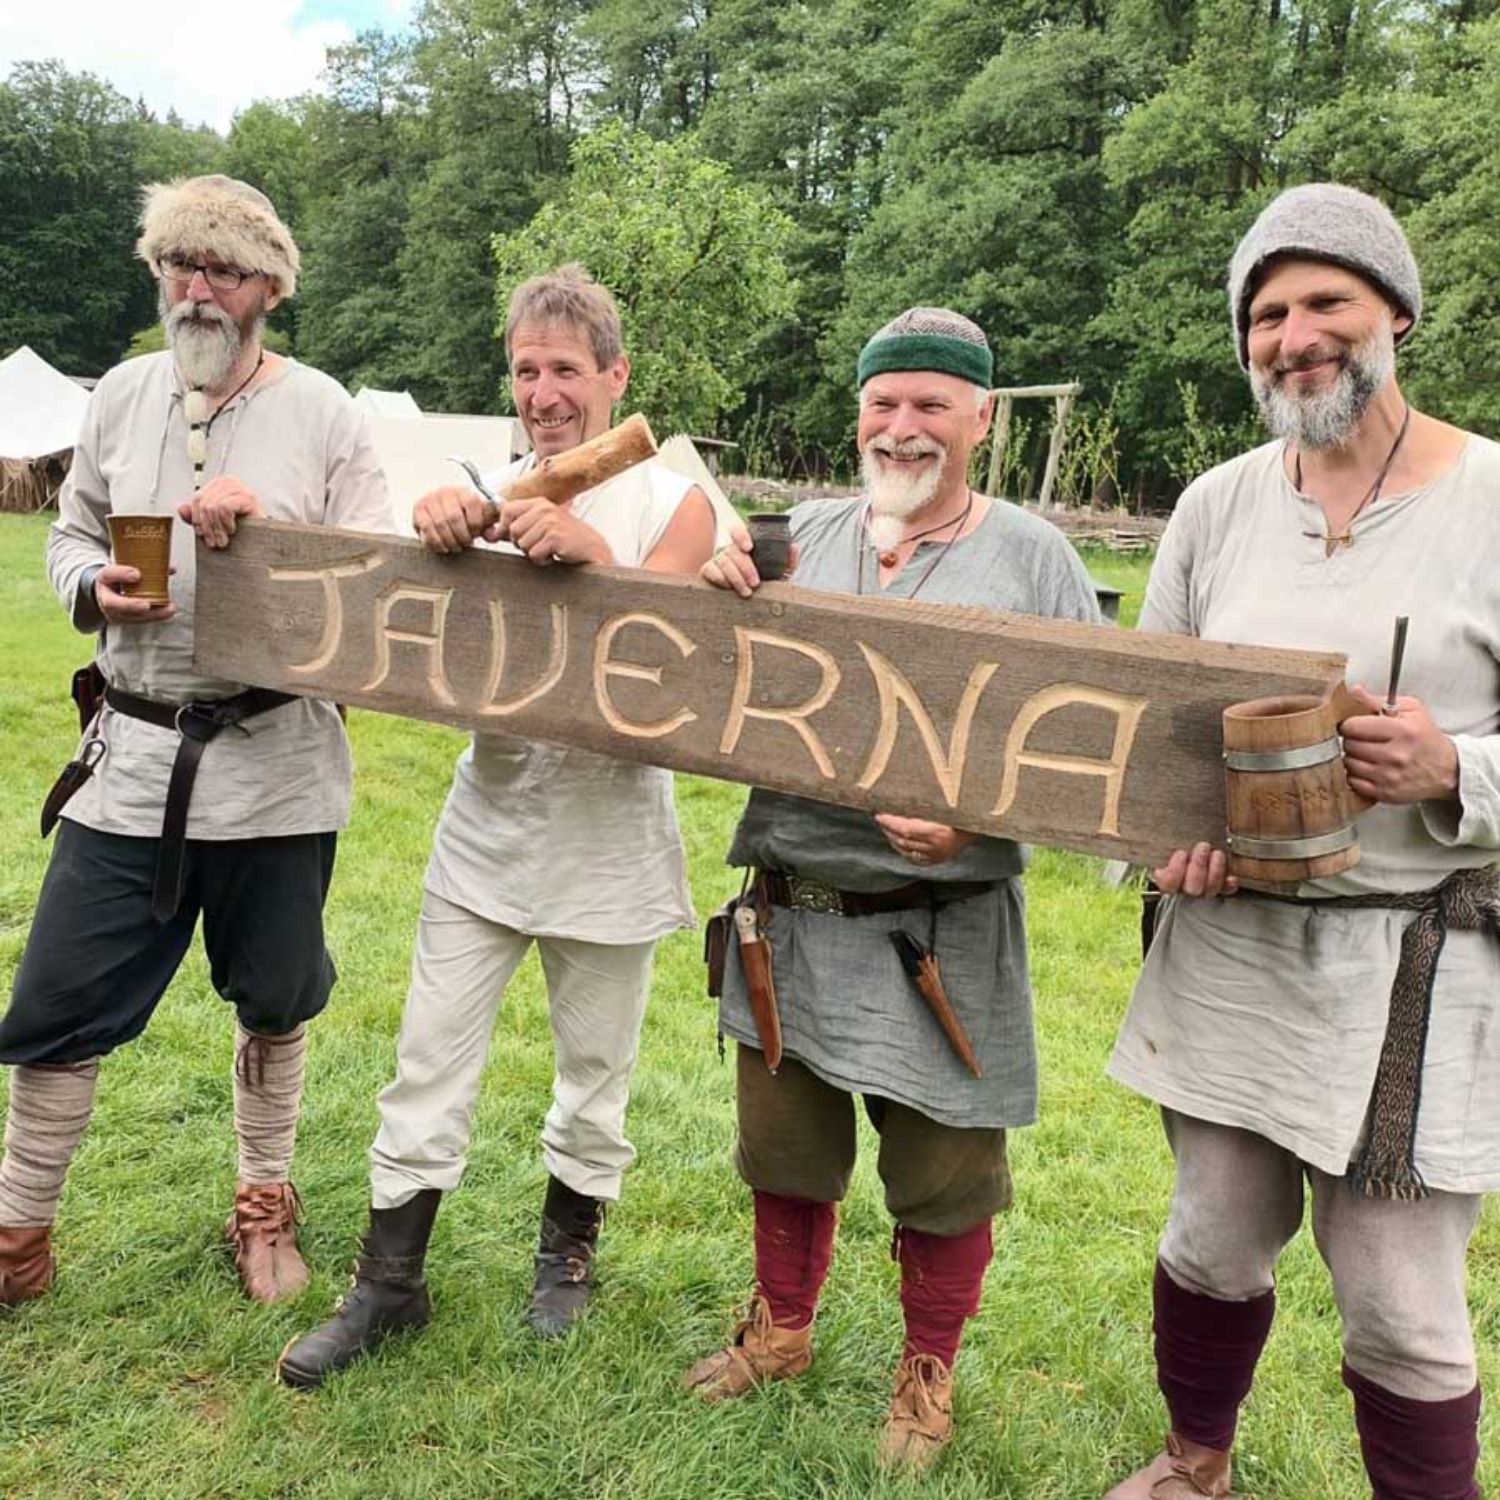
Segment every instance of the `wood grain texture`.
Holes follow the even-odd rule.
[[[1328,694],[1345,673],[1343,656],[1192,641],[957,606],[835,595],[772,583],[746,601],[698,582],[628,569],[543,567],[490,551],[437,557],[411,541],[259,520],[243,524],[229,550],[198,549],[195,662],[206,674],[489,732],[521,735],[857,807],[939,819],[962,827],[1149,864],[1198,839],[1225,842],[1221,715],[1229,704],[1282,693]]]

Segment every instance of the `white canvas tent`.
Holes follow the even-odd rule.
[[[365,387],[354,398],[366,413],[379,457],[398,513],[404,520],[422,494],[440,485],[466,483],[463,471],[447,457],[459,454],[475,463],[482,473],[494,472],[510,463],[525,447],[524,433],[516,419],[499,416],[423,413],[408,392],[382,392]]]
[[[53,499],[66,471],[88,401],[87,392],[24,345],[0,361],[0,510],[27,511],[41,509]]]
[[[417,417],[421,415],[421,409],[409,392],[380,390],[363,386],[355,395],[354,402],[373,420],[388,418]]]

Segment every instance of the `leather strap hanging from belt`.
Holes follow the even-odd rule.
[[[256,687],[223,699],[190,702],[180,705],[160,703],[109,685],[104,699],[114,711],[177,732],[179,741],[170,776],[153,885],[151,911],[154,919],[165,922],[175,913],[180,902],[189,806],[198,768],[206,746],[225,729],[241,725],[243,721],[293,701],[294,695]],[[42,816],[42,836],[49,834],[66,802],[86,783],[99,759],[98,755],[70,763],[47,797]]]

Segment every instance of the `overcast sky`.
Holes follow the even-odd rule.
[[[187,122],[226,130],[235,111],[260,98],[284,98],[317,86],[325,49],[372,25],[397,30],[411,15],[416,0],[214,0],[186,5],[180,0],[0,0],[0,78],[18,62],[58,57],[70,71],[92,71],[131,98],[142,97],[159,116],[174,108]]]

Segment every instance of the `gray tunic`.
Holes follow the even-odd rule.
[[[1180,498],[1153,567],[1140,628],[1224,640],[1342,651],[1350,658],[1348,680],[1384,693],[1393,617],[1412,618],[1401,690],[1421,698],[1458,748],[1460,801],[1379,806],[1360,816],[1361,861],[1344,875],[1303,887],[1308,896],[1427,890],[1453,870],[1494,863],[1500,847],[1500,446],[1473,435],[1451,470],[1420,489],[1382,499],[1353,522],[1354,545],[1325,556],[1321,510],[1288,482],[1280,443],[1268,444],[1197,479]],[[1344,1172],[1361,1136],[1386,1026],[1390,989],[1409,912],[1298,907],[1241,895],[1228,900],[1168,902],[1109,1067],[1110,1075],[1158,1102],[1197,1118],[1254,1131],[1334,1176]],[[1435,979],[1414,1160],[1431,1187],[1459,1193],[1500,1189],[1500,945],[1483,932],[1450,932]]]
[[[941,867],[915,866],[894,851],[868,813],[758,789],[752,792],[728,856],[730,863],[792,872],[845,889],[878,892],[924,878],[935,883],[995,881],[995,891],[940,908],[851,918],[773,908],[769,931],[785,1051],[839,1088],[888,1097],[956,1127],[1017,1126],[1036,1118],[1037,1068],[1026,957],[1022,847],[1004,839],[978,838]],[[909,599],[919,584],[922,601],[965,604],[1088,621],[1099,619],[1092,585],[1080,560],[1055,527],[1010,505],[995,503],[978,527],[932,566],[943,543],[923,542],[881,596]],[[877,591],[878,564],[862,528],[863,500],[812,501],[794,508],[791,529],[801,551],[796,580],[801,586],[849,593]],[[975,1080],[956,1056],[903,970],[887,934],[901,927],[935,947],[946,989],[984,1066],[984,1079]],[[736,951],[731,953],[720,1011],[721,1030],[738,1040],[758,1044]]]

